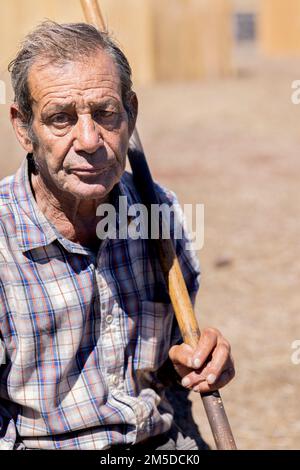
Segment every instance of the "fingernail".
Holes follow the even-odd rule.
[[[186,377],[182,379],[181,383],[183,387],[189,386],[191,382],[189,378]]]
[[[194,359],[193,364],[194,368],[198,368],[196,369],[200,368],[201,364],[201,362],[199,358],[195,358],[197,359]]]
[[[209,384],[213,384],[216,380],[216,376],[213,374],[209,374],[207,378],[208,385]]]

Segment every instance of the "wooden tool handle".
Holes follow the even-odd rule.
[[[88,23],[93,25],[98,29],[101,31],[106,31],[106,26],[100,9],[99,4],[97,0],[80,0],[86,21]]]

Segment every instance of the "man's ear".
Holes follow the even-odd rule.
[[[128,100],[128,128],[129,136],[130,138],[134,130],[137,118],[138,112],[138,100],[136,94],[132,91]]]
[[[19,110],[18,105],[15,103],[10,106],[10,119],[14,129],[17,138],[21,145],[27,153],[33,153],[33,145],[30,138],[29,138],[27,125],[26,127],[24,117]]]

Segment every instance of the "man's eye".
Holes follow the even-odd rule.
[[[52,124],[57,125],[61,125],[68,124],[72,119],[68,114],[64,113],[60,113],[53,116],[52,116],[51,120]]]
[[[104,118],[104,119],[113,117],[116,114],[112,111],[106,110],[99,110],[94,113],[94,117],[95,119],[99,119]]]

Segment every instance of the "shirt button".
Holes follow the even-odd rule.
[[[146,422],[143,421],[139,423],[137,427],[138,427],[138,430],[143,431],[146,429]]]
[[[114,386],[115,384],[117,386],[119,382],[119,380],[117,376],[114,376],[112,380]]]
[[[110,314],[106,316],[106,322],[107,324],[111,324],[113,321],[113,316]]]
[[[111,387],[113,385],[117,386],[119,383],[119,378],[115,375],[110,375],[108,379],[108,383]]]

